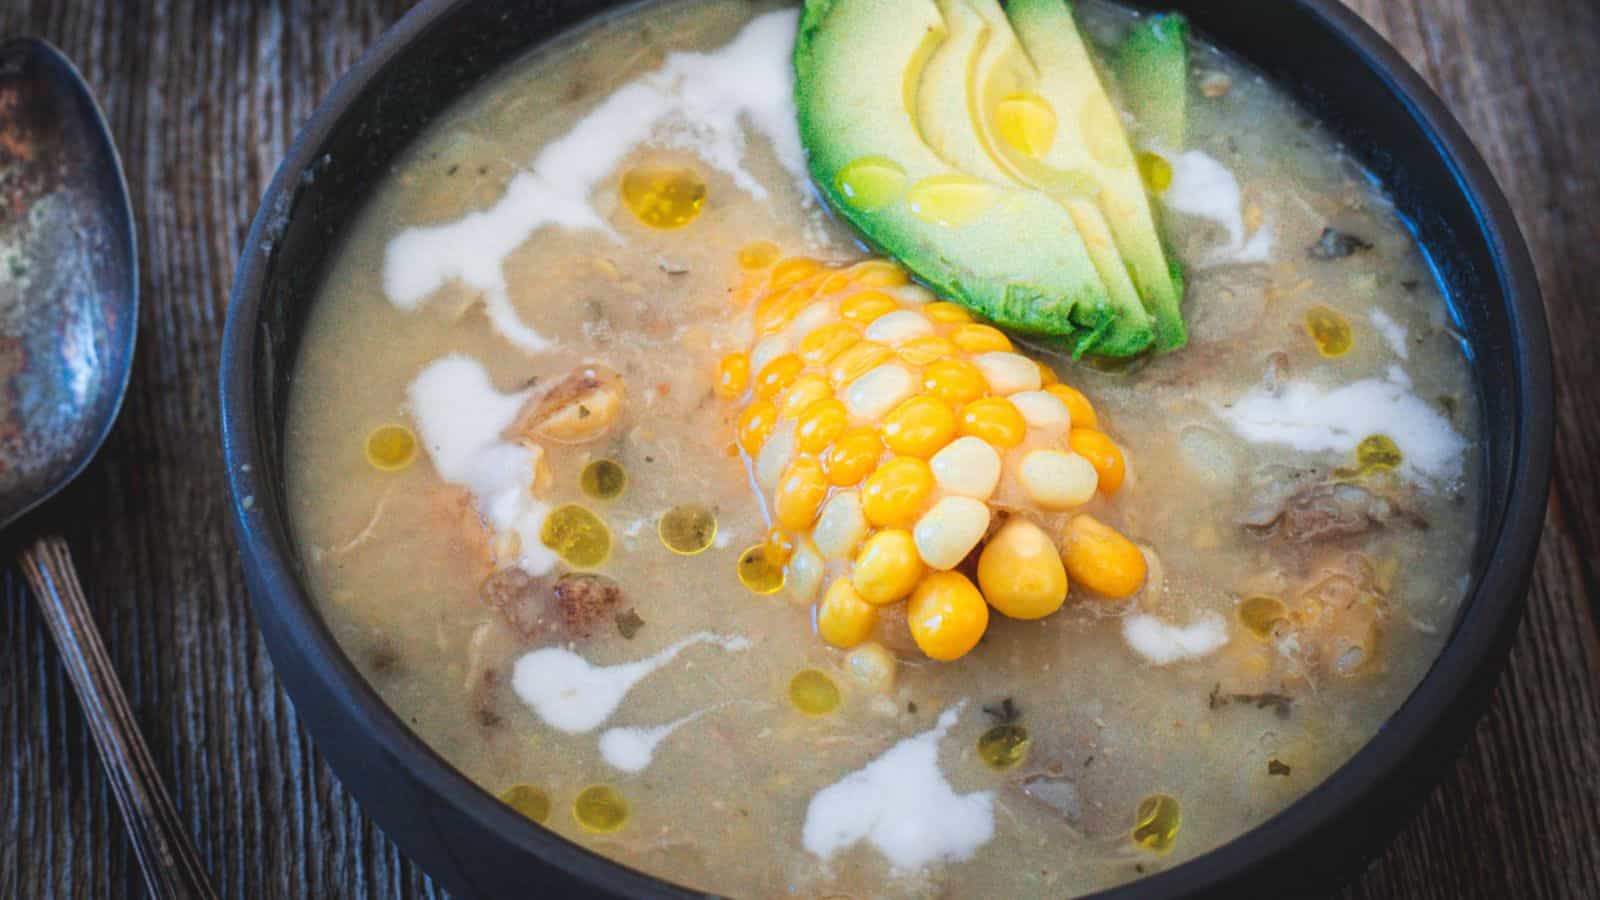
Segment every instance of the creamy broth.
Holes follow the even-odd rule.
[[[746,589],[736,563],[768,531],[767,504],[733,443],[738,406],[712,392],[719,359],[748,345],[734,301],[742,247],[769,240],[784,254],[849,264],[863,252],[809,193],[787,96],[794,11],[718,0],[644,6],[538,52],[462,100],[398,163],[347,235],[321,291],[296,368],[288,433],[289,498],[309,581],[331,628],[371,684],[415,732],[488,792],[548,799],[545,827],[619,861],[696,888],[734,896],[1015,896],[1080,894],[1183,862],[1261,823],[1321,781],[1375,733],[1433,663],[1466,588],[1479,496],[1477,399],[1438,284],[1405,224],[1369,177],[1323,129],[1245,66],[1194,41],[1190,138],[1159,206],[1187,275],[1188,347],[1115,367],[1035,353],[1087,397],[1128,461],[1124,487],[1083,507],[1138,543],[1151,563],[1143,589],[1123,603],[1072,594],[1060,612],[1035,622],[992,616],[981,645],[956,662],[936,663],[919,654],[902,619],[885,614],[873,635],[895,658],[892,684],[866,677],[816,635],[812,603]],[[610,535],[609,555],[595,568],[621,593],[594,597],[597,614],[527,637],[491,599],[550,588],[570,567],[539,540],[552,511],[571,503],[592,511]],[[577,367],[599,362],[626,385],[618,419],[600,440],[525,447],[502,436],[526,404]],[[644,226],[618,190],[627,171],[685,169],[705,180],[704,208],[685,227]],[[1380,599],[1364,643],[1320,646],[1342,630],[1251,633],[1268,601],[1336,607],[1349,592]],[[704,552],[684,556],[662,544],[661,515],[689,503],[712,511],[716,530]],[[1131,20],[1121,8],[1084,0],[1078,14],[1097,43],[1113,43]],[[620,463],[627,485],[610,500],[580,490],[584,466],[600,458]],[[372,465],[368,435],[387,425],[412,429],[421,446]],[[1159,797],[1175,799],[1182,822],[1171,837],[1136,817]],[[1004,745],[1000,725],[1025,728],[1026,746]],[[830,701],[838,707],[810,716],[794,704]]]

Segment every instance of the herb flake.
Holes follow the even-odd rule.
[[[986,705],[981,708],[983,712],[993,718],[996,723],[1002,725],[1014,723],[1020,720],[1022,715],[1020,710],[1016,705],[1011,697],[1007,697],[996,704]]]
[[[632,640],[646,623],[633,608],[615,614],[615,621],[619,632],[624,639]]]
[[[1360,237],[1326,226],[1317,242],[1306,251],[1310,259],[1327,261],[1342,259],[1352,256],[1356,253],[1370,251],[1375,245]]]
[[[1288,765],[1275,758],[1268,759],[1267,768],[1268,776],[1289,776],[1292,772],[1292,768]]]
[[[1279,719],[1287,719],[1290,715],[1294,699],[1289,695],[1273,692],[1249,693],[1233,693],[1223,692],[1219,683],[1212,688],[1208,698],[1208,708],[1214,711],[1232,704],[1252,705],[1259,709],[1272,709]]]

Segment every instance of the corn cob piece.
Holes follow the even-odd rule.
[[[938,301],[895,264],[878,258],[838,268],[800,256],[752,268],[735,294],[748,347],[719,360],[715,391],[736,408],[735,441],[749,462],[772,519],[764,558],[785,566],[785,590],[799,602],[816,603],[816,631],[828,643],[847,649],[869,640],[882,608],[903,602],[913,639],[928,657],[955,660],[974,648],[987,626],[990,608],[1013,618],[1042,618],[1063,606],[1071,580],[1114,600],[1136,593],[1144,578],[1142,555],[1129,540],[1078,509],[1097,495],[1114,495],[1124,479],[1125,461],[1119,446],[1101,431],[1089,400],[1058,380],[1052,369],[1017,351],[1006,335],[954,304]]]

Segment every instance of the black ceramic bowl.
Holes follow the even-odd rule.
[[[306,124],[265,195],[241,257],[221,355],[223,436],[235,522],[257,618],[281,679],[323,754],[369,815],[439,883],[460,897],[580,895],[685,896],[689,893],[599,857],[521,818],[450,767],[381,702],[331,636],[301,579],[301,564],[285,510],[282,443],[288,392],[306,314],[341,236],[397,156],[454,100],[527,51],[619,4],[608,0],[423,0],[345,76]],[[1321,893],[1356,872],[1386,843],[1459,749],[1486,702],[1519,619],[1543,518],[1552,440],[1551,353],[1534,271],[1508,205],[1461,128],[1417,75],[1373,32],[1335,0],[1165,0],[1159,5],[1187,12],[1200,32],[1272,76],[1325,121],[1384,183],[1436,263],[1460,328],[1468,339],[1485,425],[1485,507],[1471,591],[1446,647],[1419,687],[1369,744],[1317,788],[1264,825],[1197,859],[1102,895],[1110,898]]]

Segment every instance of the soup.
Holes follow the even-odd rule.
[[[370,683],[415,732],[488,792],[565,838],[664,879],[730,896],[1069,896],[1128,881],[1199,855],[1260,824],[1320,782],[1375,733],[1432,664],[1465,591],[1479,495],[1478,407],[1462,346],[1426,258],[1377,184],[1278,89],[1217,49],[1190,41],[1187,137],[1181,152],[1131,125],[1166,238],[1183,267],[1187,347],[1123,360],[1078,358],[991,325],[862,248],[813,193],[795,120],[791,62],[798,13],[790,7],[696,0],[633,8],[539,51],[460,101],[379,184],[325,277],[295,372],[288,433],[289,499],[309,581],[330,627]],[[1093,52],[1106,59],[1142,21],[1121,7],[1084,0],[1075,11]]]

